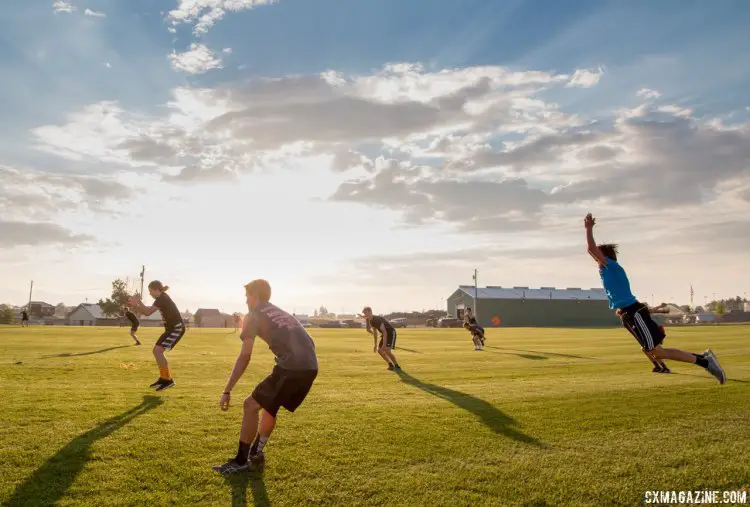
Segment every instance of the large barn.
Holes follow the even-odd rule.
[[[607,297],[603,289],[559,288],[548,287],[536,288],[521,287],[505,288],[497,286],[478,287],[475,300],[475,286],[460,286],[457,290],[447,298],[447,311],[449,315],[461,318],[466,307],[474,308],[480,325],[487,327],[605,327],[621,325],[619,319],[609,307]]]

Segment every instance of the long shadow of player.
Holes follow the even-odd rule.
[[[120,346],[110,347],[98,350],[76,353],[63,353],[51,355],[41,356],[40,359],[55,358],[61,358],[83,356],[98,354],[118,349],[131,347],[133,345],[122,345]]]
[[[463,409],[474,414],[483,424],[495,432],[517,441],[544,448],[544,443],[537,438],[527,435],[515,428],[519,425],[513,418],[507,415],[486,401],[467,394],[444,387],[432,384],[425,383],[400,370],[398,373],[402,381],[409,385],[416,387],[430,394],[446,400]]]
[[[711,378],[710,376],[706,375],[678,372],[672,371],[671,375],[679,375],[695,377],[700,378]],[[748,383],[750,383],[750,381],[738,379],[732,379],[728,377],[726,378],[727,382]]]
[[[250,473],[243,473],[230,476],[225,478],[226,482],[230,485],[232,492],[232,507],[245,507],[248,505],[247,500],[247,490],[249,487],[252,491],[253,505],[257,507],[262,506],[271,506],[268,496],[263,478],[262,472],[252,472]]]
[[[526,354],[510,352],[502,352],[491,350],[489,352],[498,354],[511,355],[519,357],[524,359],[535,360],[545,360],[549,359],[548,357],[530,354]],[[487,348],[497,349],[497,347],[484,346]]]
[[[508,349],[500,347],[490,346],[486,346],[486,348],[490,348],[500,350],[510,351],[511,350],[519,352],[523,352],[537,354],[544,354],[550,356],[563,357],[567,358],[582,359],[595,359],[591,357],[575,355],[542,351],[529,350],[517,349]],[[520,354],[515,354],[518,355],[524,357]]]
[[[153,396],[144,396],[143,402],[121,414],[111,418],[75,438],[48,460],[20,485],[15,490],[6,507],[27,507],[33,505],[54,505],[63,497],[89,459],[92,444],[128,424],[135,418],[155,408],[163,403],[163,399]]]
[[[415,350],[410,349],[398,346],[396,347],[396,351],[404,351],[417,354],[421,354],[422,352]]]

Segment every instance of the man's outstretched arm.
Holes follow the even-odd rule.
[[[595,220],[590,213],[584,218],[584,225],[586,230],[587,250],[594,260],[601,266],[606,266],[606,258],[597,245],[594,239],[593,232],[593,228],[595,224]]]

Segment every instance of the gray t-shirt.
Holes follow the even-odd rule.
[[[260,303],[246,315],[240,338],[244,340],[259,337],[266,342],[274,355],[278,366],[283,369],[296,371],[307,370],[318,370],[318,364],[313,340],[299,321],[291,315],[270,303]]]

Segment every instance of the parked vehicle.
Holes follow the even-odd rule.
[[[407,319],[405,318],[395,318],[390,321],[394,328],[403,328],[407,327]]]
[[[428,327],[437,327],[438,319],[432,318],[428,319],[427,318],[426,325]]]
[[[341,322],[339,321],[334,320],[330,320],[322,323],[320,325],[321,328],[339,328],[343,327]]]
[[[340,327],[353,328],[360,328],[364,327],[362,322],[361,322],[354,320],[351,319],[347,320],[341,321],[342,326]]]
[[[453,328],[462,327],[463,323],[460,319],[451,317],[443,317],[438,320],[437,326],[443,328]]]

